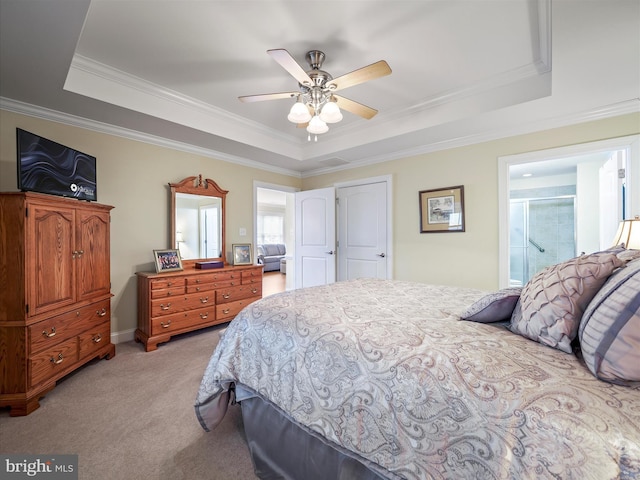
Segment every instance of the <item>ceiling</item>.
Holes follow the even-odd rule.
[[[541,0],[283,1],[203,0],[0,0],[0,97],[2,107],[90,128],[165,144],[216,158],[300,176],[373,163],[629,111],[638,111],[640,64],[640,4],[634,0],[581,2]],[[369,121],[345,111],[344,119],[314,141],[285,118],[294,99],[241,103],[238,96],[298,90],[297,81],[265,52],[278,48],[286,49],[306,71],[305,52],[317,48],[327,55],[322,69],[337,77],[380,60],[388,61],[392,74],[339,91],[341,95],[379,110]],[[609,62],[619,75],[612,82],[601,62]],[[616,55],[608,54],[615,44]]]

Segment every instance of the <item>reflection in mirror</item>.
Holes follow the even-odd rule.
[[[179,249],[183,259],[209,258],[217,258],[222,256],[221,247],[221,235],[222,203],[221,198],[205,197],[199,195],[176,193],[176,242],[173,248]]]
[[[170,184],[171,190],[172,213],[171,218],[171,248],[179,249],[182,260],[224,260],[225,239],[224,232],[225,199],[227,191],[221,189],[213,180],[207,179],[203,182],[201,174],[197,177],[189,177],[176,184]]]

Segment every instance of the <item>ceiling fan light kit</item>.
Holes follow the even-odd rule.
[[[370,119],[376,114],[377,110],[344,97],[333,95],[336,91],[390,74],[391,70],[387,63],[383,60],[344,75],[335,79],[328,73],[321,69],[326,54],[318,50],[312,50],[306,53],[306,59],[311,67],[311,71],[305,71],[285,49],[275,49],[266,51],[277,62],[295,78],[298,82],[299,91],[243,96],[238,99],[243,102],[249,102],[296,97],[296,101],[290,110],[287,119],[293,123],[302,126],[308,122],[307,128],[309,141],[311,133],[315,135],[326,133],[329,129],[327,123],[337,123],[343,119],[341,109],[349,111],[366,119]]]

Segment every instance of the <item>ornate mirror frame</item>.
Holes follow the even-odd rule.
[[[171,248],[180,249],[177,240],[177,194],[187,194],[206,197],[213,197],[221,199],[220,240],[220,247],[221,257],[189,259],[183,260],[183,266],[195,266],[195,263],[199,261],[212,260],[226,262],[226,252],[225,248],[226,198],[228,191],[219,187],[216,182],[210,179],[203,180],[201,173],[197,176],[188,177],[177,183],[169,183],[171,195],[170,235],[171,239]]]

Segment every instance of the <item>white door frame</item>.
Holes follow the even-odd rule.
[[[509,167],[512,165],[529,163],[613,150],[627,149],[629,153],[629,160],[626,173],[628,189],[628,218],[632,218],[636,215],[640,215],[640,134],[580,144],[513,155],[498,157],[498,187],[499,198],[498,213],[499,235],[498,253],[499,267],[499,288],[505,288],[509,286],[509,194],[510,190]]]
[[[339,188],[357,186],[375,183],[386,183],[387,199],[387,223],[386,227],[387,237],[387,250],[386,254],[387,264],[387,279],[393,279],[393,273],[394,252],[393,243],[393,227],[392,214],[393,210],[392,179],[393,179],[392,175],[385,175],[381,176],[367,178],[335,183],[333,184],[337,192]],[[338,256],[341,256],[341,246],[338,246]]]

